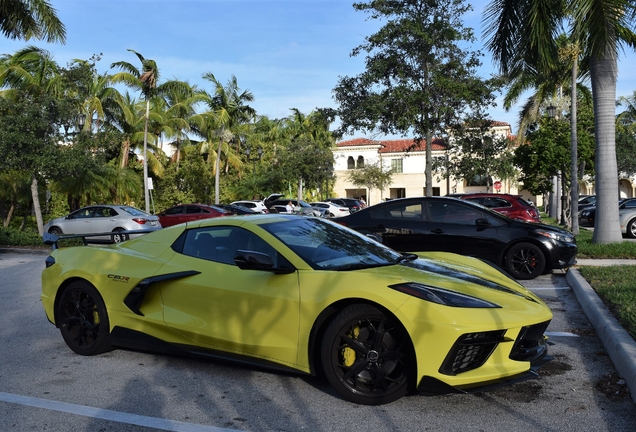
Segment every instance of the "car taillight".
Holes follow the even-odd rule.
[[[137,223],[142,225],[149,221],[148,220],[143,218],[133,218],[132,220]]]

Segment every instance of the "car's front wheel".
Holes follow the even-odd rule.
[[[48,232],[51,234],[58,236],[62,235],[63,233],[60,229],[56,227],[52,227]]]
[[[378,405],[393,402],[406,394],[415,370],[415,360],[410,339],[406,331],[396,319],[387,315],[374,306],[362,304],[356,304],[343,309],[333,320],[325,332],[322,344],[321,358],[323,369],[328,380],[335,389],[348,400],[355,403],[369,405]]]
[[[626,235],[630,238],[636,238],[636,218],[635,218],[628,222],[628,223],[626,227]]]
[[[530,243],[520,243],[513,246],[508,252],[505,259],[506,269],[510,275],[517,279],[524,280],[533,279],[542,274],[545,269],[546,261],[544,254],[538,246]]]
[[[61,294],[56,313],[57,321],[62,335],[67,345],[76,353],[82,355],[95,355],[109,350],[111,347],[108,341],[109,333],[109,322],[105,305],[98,291],[90,283],[83,281],[76,281],[67,286]]]

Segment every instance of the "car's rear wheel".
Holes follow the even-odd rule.
[[[636,217],[629,222],[628,223],[626,229],[626,235],[630,238],[636,238]]]
[[[120,243],[128,239],[128,235],[123,232],[124,230],[120,228],[116,228],[118,229],[113,230],[113,234],[111,235],[111,239],[113,243]]]
[[[514,278],[524,280],[533,279],[542,274],[545,269],[546,261],[544,254],[539,247],[530,243],[520,243],[513,246],[508,252],[505,259],[506,269]]]
[[[357,304],[343,309],[333,320],[325,332],[322,344],[321,359],[325,375],[333,387],[348,400],[355,403],[369,405],[378,405],[392,402],[407,394],[409,381],[413,379],[414,367],[414,356],[410,339],[407,333],[399,322],[371,305]]]
[[[63,233],[60,228],[54,227],[48,230],[50,231],[47,231],[51,234],[56,235],[58,236],[63,234]]]
[[[111,349],[108,339],[109,335],[109,322],[106,309],[103,301],[97,290],[86,281],[76,281],[67,286],[61,294],[56,313],[57,321],[62,335],[67,345],[77,354],[90,356],[101,353]]]

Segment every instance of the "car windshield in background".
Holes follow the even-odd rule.
[[[349,270],[390,265],[397,263],[402,255],[371,239],[351,231],[337,224],[321,219],[299,218],[293,221],[277,222],[260,226],[284,243],[313,268],[317,270]]]

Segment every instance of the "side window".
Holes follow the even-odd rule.
[[[348,156],[350,157],[347,160],[347,169],[355,169],[355,161],[353,157],[352,156]]]
[[[466,225],[474,225],[476,219],[483,217],[482,213],[475,209],[454,203],[430,201],[429,204],[429,220],[434,222],[443,223],[448,223]]]
[[[234,260],[234,256],[238,250],[250,250],[265,253],[271,256],[275,263],[277,262],[278,253],[275,249],[257,235],[247,230],[237,227],[207,227],[190,230],[186,233],[182,253],[186,255],[220,263],[235,265]]]
[[[386,206],[386,219],[407,219],[413,221],[422,221],[422,205],[420,202],[415,204],[402,204],[391,206]]]
[[[94,210],[93,206],[90,208],[83,209],[74,213],[73,212],[73,217],[76,218],[88,218],[92,217]]]
[[[181,214],[183,211],[183,207],[174,207],[165,211],[165,214],[168,215],[172,215]]]
[[[187,206],[186,209],[186,213],[189,214],[201,213],[202,212],[201,208],[200,208],[196,206]]]
[[[484,205],[489,208],[499,208],[512,207],[511,203],[510,203],[506,200],[501,198],[491,197],[490,198],[486,198],[484,202]]]

